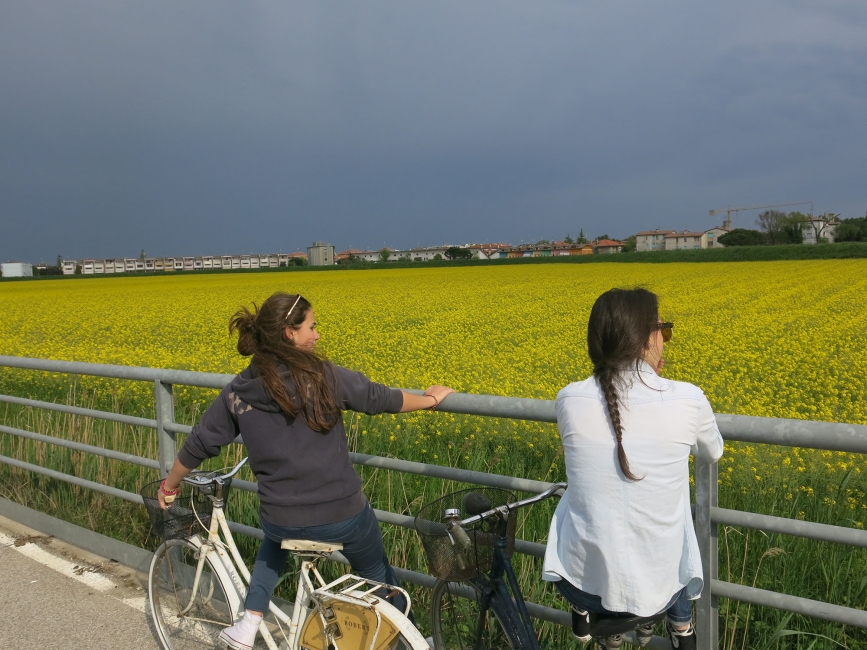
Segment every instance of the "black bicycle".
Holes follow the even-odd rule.
[[[562,493],[567,488],[567,483],[558,483],[536,496],[516,501],[513,492],[495,488],[476,488],[452,493],[422,508],[414,522],[424,546],[431,574],[438,578],[431,595],[431,625],[435,650],[540,650],[537,636],[510,559],[514,551],[516,520],[512,512]],[[624,633],[635,631],[641,648],[651,640],[653,624],[665,618],[664,612],[652,617],[590,614],[589,631],[599,650],[612,650],[622,646]],[[587,633],[587,624],[573,611],[573,632]]]

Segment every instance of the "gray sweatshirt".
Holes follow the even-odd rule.
[[[250,467],[257,477],[261,516],[269,522],[283,527],[303,527],[339,522],[358,514],[366,504],[361,480],[349,461],[345,428],[341,417],[335,427],[326,433],[314,432],[301,415],[293,419],[287,418],[265,390],[263,383],[252,364],[231,381],[204,413],[178,454],[179,461],[188,469],[196,469],[205,459],[217,456],[222,446],[229,445],[239,433],[247,449]],[[371,381],[361,373],[331,365],[337,403],[341,409],[362,412],[370,415],[399,412],[404,401],[401,391]],[[287,391],[291,397],[296,392],[287,373]]]

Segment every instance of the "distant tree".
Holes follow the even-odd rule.
[[[584,236],[583,228],[581,228],[578,236],[576,240],[575,241],[576,244],[585,244],[589,243],[588,239]]]
[[[776,210],[767,210],[759,215],[756,221],[759,230],[765,234],[766,239],[769,244],[774,245],[782,243],[787,243],[788,237],[785,230],[790,223],[787,213]]]
[[[383,248],[380,252],[380,261],[382,262],[386,262],[390,259],[391,253],[387,248]]]
[[[743,246],[753,246],[765,244],[764,236],[759,231],[739,228],[736,228],[718,238],[718,241],[726,247]]]
[[[779,244],[802,244],[804,239],[803,224],[800,222],[790,221],[785,224],[779,238]]]
[[[841,219],[839,224],[836,229],[834,238],[836,242],[852,242],[867,241],[867,215],[862,218],[857,218]]]
[[[291,257],[290,260],[290,264],[301,267],[308,265],[308,260],[303,257]]]
[[[443,258],[444,257],[440,254],[438,253],[434,255],[433,260],[438,261],[442,260]]]
[[[565,243],[570,245],[576,243],[572,239],[568,232],[564,240]]]
[[[56,259],[56,265],[58,268],[62,268],[63,263],[63,259],[61,255],[58,255]]]
[[[146,254],[144,249],[141,249],[140,256],[139,254],[139,259],[140,261],[144,261],[146,258]]]
[[[472,251],[467,249],[455,246],[453,246],[446,249],[445,253],[445,257],[451,260],[462,259],[468,259],[472,258]]]
[[[606,240],[610,239],[610,236],[606,233],[599,236],[595,239],[595,241]]]
[[[543,239],[536,242],[536,245],[544,245],[552,243],[550,241],[546,239]]]
[[[629,237],[625,240],[624,245],[621,250],[622,253],[626,253],[635,252],[637,248],[637,237],[634,235]]]

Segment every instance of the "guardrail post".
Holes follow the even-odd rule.
[[[696,509],[695,524],[703,571],[704,588],[696,607],[696,620],[697,646],[698,650],[719,650],[719,624],[718,597],[712,594],[711,581],[718,578],[718,526],[711,522],[711,508],[718,505],[718,463],[708,462],[696,459],[695,466]]]
[[[176,433],[165,430],[165,424],[174,422],[174,404],[172,388],[172,384],[167,383],[157,380],[155,384],[157,430],[158,435],[160,475],[164,478],[172,467],[176,454]]]

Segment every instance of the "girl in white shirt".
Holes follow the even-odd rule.
[[[689,494],[689,454],[713,461],[721,457],[724,444],[708,400],[697,386],[661,378],[663,344],[671,339],[673,323],[660,322],[657,297],[645,289],[612,289],[598,298],[591,311],[588,327],[588,351],[595,370],[592,377],[562,388],[556,399],[557,421],[564,449],[569,487],[557,507],[551,524],[542,577],[555,583],[562,595],[572,604],[575,635],[582,641],[589,640],[589,613],[612,613],[651,616],[665,610],[673,648],[680,650],[695,648],[691,601],[699,597],[703,581],[699,551],[691,517]]]

